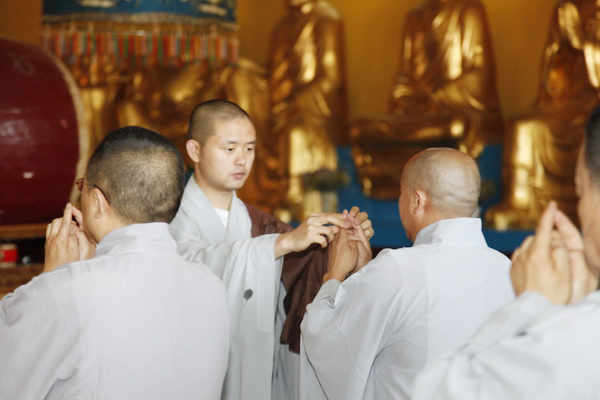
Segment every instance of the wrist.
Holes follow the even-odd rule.
[[[344,272],[332,270],[333,271],[328,271],[323,277],[322,283],[324,284],[326,282],[330,280],[334,279],[340,282],[344,282],[348,274]]]
[[[275,259],[277,259],[286,255],[292,251],[290,248],[289,241],[289,233],[285,232],[287,233],[283,233],[278,236],[275,242],[275,250],[274,248]]]

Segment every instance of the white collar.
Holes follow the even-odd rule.
[[[488,247],[481,229],[482,227],[481,219],[477,218],[451,218],[437,221],[425,227],[417,234],[414,245],[431,244],[461,246],[467,246]]]

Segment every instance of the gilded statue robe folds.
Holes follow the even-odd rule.
[[[559,1],[553,17],[542,65],[542,77],[539,93],[532,110],[512,120],[506,139],[503,166],[503,201],[486,213],[486,223],[500,229],[515,228],[532,228],[548,203],[553,199],[571,219],[577,221],[576,209],[577,201],[574,185],[574,177],[577,154],[583,138],[585,122],[589,113],[598,103],[598,92],[600,88],[600,20],[598,14],[600,7],[594,0]]]
[[[265,69],[247,58],[241,58],[237,65],[213,66],[204,63],[198,64],[189,64],[179,67],[164,67],[142,68],[134,71],[131,84],[127,86],[124,95],[117,103],[117,121],[120,126],[131,125],[138,125],[150,128],[170,138],[187,160],[187,152],[185,148],[190,114],[199,103],[216,98],[227,99],[234,102],[248,112],[255,126],[258,137],[256,148],[257,156],[253,170],[245,186],[238,193],[242,199],[267,210],[274,210],[280,202],[279,190],[279,178],[275,164],[276,151],[268,136],[269,105],[266,73]]]
[[[353,150],[361,183],[366,194],[380,198],[393,198],[398,196],[400,170],[408,158],[424,148],[441,145],[455,147],[475,158],[479,156],[486,143],[500,141],[503,125],[496,88],[494,62],[487,20],[483,6],[478,0],[427,0],[410,12],[407,18],[402,39],[399,72],[392,94],[390,114],[356,121],[351,132]]]
[[[313,203],[305,196],[301,182],[302,174],[323,168],[335,169],[337,165],[336,145],[347,143],[346,124],[346,95],[344,61],[343,25],[338,12],[326,2],[309,0],[299,7],[290,6],[289,12],[277,25],[272,34],[269,58],[269,81],[271,105],[271,119],[273,140],[278,142],[280,169],[288,206],[305,209],[297,212],[300,218],[309,211],[320,211],[320,206]]]

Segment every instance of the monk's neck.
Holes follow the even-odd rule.
[[[231,206],[234,190],[227,191],[216,189],[208,184],[204,181],[202,179],[198,174],[194,174],[195,181],[209,201],[214,208],[225,210],[229,210]]]

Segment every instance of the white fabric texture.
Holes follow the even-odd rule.
[[[205,266],[187,262],[177,254],[176,244],[168,232],[168,225],[163,223],[129,225],[108,233],[98,245],[94,259],[64,265],[51,272],[42,274],[0,301],[0,399],[140,399],[219,399],[227,366],[228,346],[228,324],[225,290],[218,278]]]
[[[600,381],[597,376],[600,369],[600,293],[594,292],[573,306],[555,306],[538,293],[526,292],[517,299],[494,314],[482,328],[460,349],[433,362],[419,375],[414,390],[414,400],[434,399],[487,400],[495,399],[528,400],[532,399],[561,400],[567,399],[590,400],[600,398]]]
[[[371,262],[341,284],[336,279],[326,282],[307,311],[302,324],[300,395],[301,400],[330,399],[409,399],[414,378],[427,362],[442,352],[455,349],[467,340],[490,314],[514,298],[509,276],[510,259],[488,247],[481,231],[481,220],[472,218],[453,218],[439,221],[428,226],[418,233],[413,247],[394,250],[384,250]]]
[[[214,208],[214,210],[218,216],[224,228],[227,228],[229,217],[229,211],[216,208]]]
[[[229,365],[222,398],[227,400],[272,399],[273,371],[278,368],[274,364],[276,348],[279,344],[280,329],[275,329],[276,309],[285,294],[279,294],[282,262],[283,258],[275,260],[274,249],[277,233],[251,238],[251,221],[245,206],[234,193],[227,228],[223,227],[212,205],[192,177],[186,186],[180,209],[171,224],[171,232],[177,242],[180,253],[188,260],[205,262],[223,281],[227,290],[228,304],[231,321],[231,341]]]

